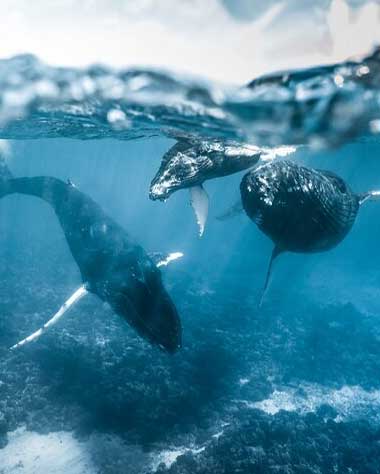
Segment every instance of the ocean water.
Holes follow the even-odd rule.
[[[358,193],[380,188],[380,54],[376,49],[364,57],[335,65],[264,76],[238,88],[157,70],[116,70],[105,66],[71,69],[49,67],[36,57],[23,55],[0,62],[0,131],[2,156],[14,177],[51,176],[69,182],[93,199],[149,253],[183,252],[183,257],[161,269],[163,283],[176,307],[182,323],[183,345],[173,356],[148,343],[96,296],[90,294],[73,306],[53,328],[36,341],[11,352],[10,347],[42,326],[83,282],[53,208],[35,197],[15,194],[0,199],[0,474],[60,473],[70,474],[217,473],[380,473],[380,203],[366,202],[346,239],[332,251],[310,255],[287,253],[278,259],[262,306],[258,306],[273,245],[243,212],[224,220],[217,219],[239,200],[239,187],[244,171],[205,182],[210,201],[207,224],[201,239],[186,188],[162,202],[149,199],[150,183],[160,167],[163,157],[179,139],[208,144],[229,144],[234,150],[246,144],[257,147],[261,162],[286,158],[307,166],[337,172]]]

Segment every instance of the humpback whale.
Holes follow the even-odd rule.
[[[249,218],[255,222],[259,229],[273,241],[274,247],[270,260],[262,297],[263,298],[268,285],[274,260],[283,252],[309,253],[326,251],[335,247],[344,239],[351,229],[355,221],[360,205],[370,199],[380,199],[380,191],[372,191],[362,194],[357,194],[352,191],[342,178],[329,171],[313,169],[298,165],[292,162],[284,160],[263,165],[247,173],[242,179],[240,188],[243,207]]]
[[[160,200],[165,201],[173,193],[181,189],[189,188],[190,194],[190,200],[196,216],[200,237],[203,234],[208,215],[209,199],[203,185],[204,181],[233,174],[244,170],[257,164],[260,158],[269,159],[278,155],[286,155],[294,151],[295,147],[281,147],[274,149],[266,149],[246,144],[241,144],[234,142],[224,142],[220,140],[201,140],[189,137],[181,137],[174,146],[167,151],[163,157],[160,168],[151,183],[149,197],[153,200]]]
[[[66,302],[48,323],[42,328],[13,347],[18,347],[31,340],[35,339],[59,319],[65,311],[89,291],[109,304],[115,313],[123,317],[144,339],[172,354],[181,347],[181,323],[175,306],[163,285],[160,271],[151,257],[127,233],[124,229],[105,213],[99,205],[70,182],[66,183],[56,178],[43,176],[27,178],[14,178],[4,164],[0,164],[0,198],[15,193],[19,193],[41,198],[52,206],[63,230],[71,253],[79,268],[83,284]],[[182,254],[176,254],[169,259],[178,258]]]

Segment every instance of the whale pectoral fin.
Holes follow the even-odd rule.
[[[361,205],[367,201],[370,200],[380,200],[380,190],[373,190],[375,191],[370,191],[366,193],[359,195],[359,205]]]
[[[185,255],[181,252],[172,252],[168,254],[161,254],[157,253],[152,255],[152,254],[149,255],[152,259],[157,267],[160,268],[160,267],[169,265],[172,262],[183,257]]]
[[[201,237],[203,234],[208,215],[209,199],[207,193],[204,189],[202,185],[197,186],[189,188],[190,194],[190,198],[191,204],[195,213],[197,223],[199,227],[199,236]]]
[[[259,304],[259,307],[261,307],[263,303],[264,298],[269,285],[270,278],[272,273],[273,265],[274,261],[279,254],[282,253],[282,250],[276,246],[275,246],[272,252],[267,272],[264,287],[261,296]]]
[[[51,327],[56,324],[59,320],[71,307],[88,293],[86,285],[83,285],[77,289],[70,297],[59,309],[50,320],[47,321],[42,327],[32,334],[11,347],[10,349],[12,350],[20,347],[27,343],[31,342],[37,339],[45,332]]]
[[[234,217],[238,215],[244,211],[244,209],[241,200],[239,199],[233,206],[222,214],[217,216],[216,218],[221,221]]]

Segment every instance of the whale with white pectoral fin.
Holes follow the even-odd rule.
[[[255,222],[259,229],[273,241],[274,246],[269,265],[260,304],[261,305],[270,280],[273,264],[276,258],[284,252],[307,253],[315,253],[329,250],[335,247],[347,236],[353,225],[361,205],[368,200],[380,200],[380,190],[357,194],[352,191],[343,179],[330,171],[308,168],[289,161],[284,160],[270,163],[259,167],[249,172],[243,177],[240,187],[243,208],[248,216]]]
[[[203,186],[204,181],[226,176],[245,170],[254,166],[261,160],[269,160],[277,156],[285,156],[295,151],[295,147],[289,147],[265,148],[252,145],[214,139],[210,140],[203,140],[193,137],[181,136],[175,145],[166,152],[162,159],[161,166],[151,183],[149,197],[153,200],[165,201],[175,192],[182,189],[189,189],[190,195],[190,201],[194,211],[199,229],[199,236],[203,235],[208,215],[209,197]]]
[[[66,312],[71,307],[88,293],[94,294],[109,304],[115,313],[123,317],[144,339],[170,353],[176,352],[181,346],[182,332],[180,319],[175,306],[163,285],[159,268],[182,256],[179,252],[165,256],[160,255],[153,260],[127,233],[124,229],[105,213],[97,203],[71,183],[67,183],[52,177],[13,178],[5,164],[0,159],[0,198],[17,193],[39,197],[51,205],[60,223],[71,253],[79,268],[83,283],[68,299],[58,311],[42,328],[11,347],[16,349],[36,339],[57,322]]]

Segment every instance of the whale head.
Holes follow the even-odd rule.
[[[194,186],[198,184],[204,180],[201,173],[204,167],[202,164],[202,156],[197,156],[196,150],[187,142],[181,141],[172,147],[164,156],[160,167],[157,173],[151,182],[149,194],[150,199],[163,201],[169,198],[169,196],[178,190]]]
[[[108,302],[115,313],[122,317],[146,340],[152,344],[169,353],[175,353],[182,346],[182,332],[180,319],[176,308],[162,282],[160,271],[147,255],[139,256],[135,255],[132,262],[123,260],[119,258],[102,283],[93,289],[103,300]]]
[[[141,282],[136,282],[128,291],[116,298],[117,309],[117,313],[125,317],[138,333],[145,339],[152,344],[157,346],[162,350],[172,354],[181,348],[182,344],[182,333],[180,319],[175,306],[170,297],[164,288],[161,282],[157,282],[158,286],[152,292],[152,288]]]
[[[253,166],[258,162],[262,151],[255,146],[233,142],[223,142],[219,140],[213,139],[211,140],[182,140],[176,143],[164,156],[160,167],[150,186],[150,200],[166,200],[171,194],[180,189],[189,188],[201,185],[204,181],[232,174]]]

